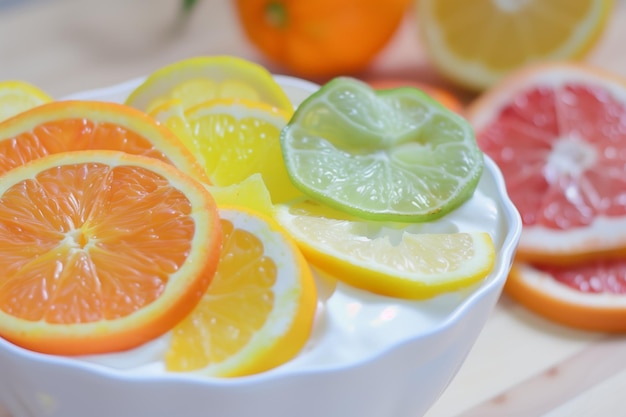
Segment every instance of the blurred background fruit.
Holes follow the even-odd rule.
[[[420,33],[420,42],[426,50],[430,61],[439,72],[454,83],[473,90],[484,90],[511,71],[533,62],[551,60],[580,60],[594,47],[604,31],[612,6],[613,0],[421,0],[416,3],[417,20]]]
[[[350,74],[364,70],[376,55],[386,46],[399,26],[413,0],[344,0],[340,1],[328,0],[236,0],[236,11],[244,31],[249,40],[268,57],[289,71],[306,78],[324,78],[342,74]]]

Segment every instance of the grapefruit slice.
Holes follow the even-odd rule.
[[[539,267],[520,262],[515,262],[504,288],[507,294],[530,310],[550,320],[568,326],[585,330],[611,332],[626,332],[626,258],[615,260],[600,260],[574,267]]]
[[[533,263],[566,265],[586,262],[599,258],[614,258],[626,255],[626,118],[626,81],[610,73],[578,64],[553,63],[529,67],[513,74],[469,106],[466,116],[475,129],[479,147],[494,160],[503,172],[510,197],[520,212],[524,227],[518,250],[518,259]]]

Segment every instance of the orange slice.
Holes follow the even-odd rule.
[[[217,272],[210,287],[194,311],[174,329],[169,350],[166,356],[167,370],[193,372],[216,376],[238,376],[261,372],[275,367],[293,358],[307,342],[313,325],[317,302],[316,288],[310,268],[296,246],[275,222],[269,218],[243,208],[219,208],[224,239],[222,253]]]
[[[485,279],[494,267],[495,249],[490,234],[481,232],[463,233],[421,233],[419,224],[368,221],[325,206],[313,200],[302,199],[275,206],[275,218],[296,241],[311,264],[325,274],[345,282],[353,286],[379,294],[408,299],[424,299],[448,292],[468,287]]]
[[[466,115],[476,132],[479,147],[495,161],[503,173],[509,195],[523,217],[523,230],[517,253],[519,259],[532,263],[569,265],[575,263],[582,263],[602,257],[623,257],[626,253],[626,204],[623,199],[626,185],[626,81],[612,74],[578,64],[542,64],[516,72],[471,104]]]
[[[626,260],[619,259],[610,261],[599,260],[575,267],[538,267],[520,262],[515,262],[504,288],[505,292],[530,310],[548,319],[564,325],[585,330],[608,332],[626,332]]]
[[[0,83],[0,122],[24,111],[42,104],[52,101],[52,98],[46,93],[37,87],[29,83],[18,80],[7,80]]]
[[[283,89],[263,66],[241,58],[226,55],[222,56],[202,56],[185,59],[171,64],[154,71],[134,90],[130,93],[125,103],[133,107],[149,112],[163,103],[172,99],[177,99],[181,100],[183,107],[187,108],[207,100],[217,98],[238,98],[262,102],[290,113],[293,111],[293,106]]]
[[[479,90],[486,89],[513,70],[534,62],[580,59],[586,55],[597,42],[604,30],[612,8],[613,0],[472,0],[420,0],[417,4],[416,13],[422,41],[434,66],[452,81],[469,88]]]
[[[0,268],[4,272],[0,281],[0,336],[20,346],[45,353],[69,355],[104,353],[136,347],[168,331],[192,310],[211,281],[217,265],[222,237],[217,209],[211,196],[203,185],[170,165],[152,158],[113,151],[68,151],[40,158],[5,173],[0,182]]]
[[[58,101],[41,105],[24,112],[0,124],[0,173],[39,157],[65,151],[94,149],[115,150],[152,157],[169,163],[181,170],[199,179],[207,181],[204,171],[194,156],[169,129],[161,126],[153,119],[142,112],[121,104],[104,102],[78,101]]]

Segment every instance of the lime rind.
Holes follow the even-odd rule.
[[[288,172],[294,185],[304,193],[337,209],[371,220],[410,222],[429,221],[440,217],[453,210],[472,196],[483,170],[483,154],[477,146],[473,130],[466,120],[441,105],[420,90],[413,88],[404,88],[376,91],[363,82],[347,77],[339,77],[330,81],[300,105],[281,134],[281,145]]]

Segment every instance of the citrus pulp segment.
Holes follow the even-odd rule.
[[[154,119],[135,109],[121,104],[93,101],[69,100],[50,102],[25,111],[10,119],[0,123],[0,173],[39,157],[65,151],[94,149],[115,150],[152,157],[169,163],[181,170],[206,182],[204,171],[194,156],[170,130],[159,125]]]
[[[365,83],[345,76],[330,81],[300,105],[281,134],[281,145],[287,169],[293,183],[304,193],[333,207],[368,219],[410,222],[431,220],[441,217],[466,201],[474,192],[483,169],[483,155],[477,146],[471,126],[458,115],[448,110],[418,89],[408,88],[375,91]]]
[[[154,117],[172,130],[198,158],[212,184],[219,186],[228,186],[239,183],[251,175],[260,173],[274,202],[286,201],[302,194],[294,187],[286,170],[279,140],[281,130],[287,123],[291,114],[261,102],[228,98],[208,100],[184,110],[178,101],[170,101],[168,105],[159,106],[153,113]]]
[[[311,332],[317,305],[317,297],[315,283],[309,266],[297,247],[279,226],[271,219],[243,208],[221,207],[220,214],[224,237],[222,253],[215,278],[200,302],[191,314],[174,328],[169,349],[166,355],[166,368],[171,371],[191,371],[214,376],[239,376],[261,372],[275,367],[294,357],[306,343]]]
[[[0,186],[0,268],[4,271],[0,283],[0,336],[20,346],[50,354],[76,355],[112,352],[136,347],[168,331],[191,311],[211,281],[217,265],[222,237],[217,209],[211,196],[203,185],[170,165],[152,158],[115,151],[67,151],[40,158],[4,173]]]
[[[291,113],[293,109],[292,104],[280,85],[275,81],[270,73],[262,66],[247,60],[238,57],[223,55],[225,56],[201,56],[185,59],[163,67],[153,72],[137,87],[128,96],[125,103],[135,108],[149,112],[162,103],[171,99],[180,99],[185,108],[213,98],[240,98],[263,102],[269,105]]]
[[[607,73],[577,64],[542,64],[519,71],[504,80],[469,106],[466,116],[475,129],[479,145],[484,152],[492,157],[503,173],[509,195],[522,216],[523,230],[517,253],[518,258],[532,263],[561,264],[583,263],[601,257],[623,257],[626,253],[626,205],[623,200],[626,184],[626,81]]]
[[[275,206],[275,218],[295,240],[311,264],[323,272],[356,287],[387,296],[411,299],[425,299],[446,292],[468,287],[486,278],[493,268],[495,257],[494,244],[489,234],[480,232],[462,233],[421,233],[418,225],[398,224],[366,221],[329,208],[313,200],[303,199]]]
[[[514,299],[532,311],[550,320],[567,326],[590,331],[613,332],[626,332],[626,263],[623,258],[609,261],[600,260],[572,267],[540,267],[516,261],[505,284],[504,291]]]
[[[260,174],[254,174],[239,183],[228,186],[215,186],[213,185],[207,186],[218,206],[233,206],[244,207],[251,210],[259,212],[266,216],[273,216],[273,205],[270,195]]]
[[[452,80],[466,87],[479,90],[487,88],[511,71],[533,62],[580,59],[595,45],[603,32],[612,7],[612,0],[527,0],[523,1],[507,0],[480,0],[476,1],[452,0],[419,0],[416,10],[421,39],[435,67]]]
[[[46,93],[37,87],[29,83],[18,80],[9,80],[0,82],[0,122],[24,111],[42,104],[52,101],[52,98]]]

